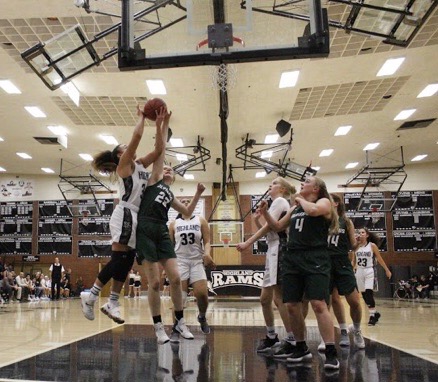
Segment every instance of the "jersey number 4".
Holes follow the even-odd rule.
[[[195,241],[195,234],[193,233],[183,233],[180,235],[181,239],[181,244],[184,245],[193,244]]]

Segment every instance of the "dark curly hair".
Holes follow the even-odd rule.
[[[110,174],[115,173],[117,166],[119,162],[118,154],[120,150],[120,145],[117,145],[112,151],[106,150],[95,155],[92,162],[92,167],[96,170],[103,173]]]

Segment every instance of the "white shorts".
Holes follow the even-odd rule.
[[[359,292],[364,292],[368,289],[373,290],[374,288],[374,269],[373,267],[369,267],[365,268],[358,267],[355,274],[357,283],[357,285]]]
[[[268,249],[266,254],[265,269],[264,277],[262,287],[267,287],[274,286],[279,284],[279,255],[280,241],[276,240],[268,244]]]
[[[128,246],[134,249],[136,245],[137,213],[126,207],[120,206],[122,205],[117,205],[114,210],[111,217],[110,222],[110,229],[112,241]]]
[[[177,256],[177,261],[181,280],[184,281],[189,280],[189,285],[201,280],[207,280],[207,278],[203,262],[202,260],[191,260],[179,258]]]

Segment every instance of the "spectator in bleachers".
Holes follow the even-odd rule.
[[[43,274],[41,272],[37,272],[35,278],[34,282],[35,290],[35,298],[37,301],[43,298],[44,291],[44,287],[42,285],[42,281],[44,278]]]
[[[424,274],[420,276],[419,284],[417,287],[417,289],[419,293],[419,297],[422,299],[428,299],[430,296],[430,288],[429,281]]]
[[[23,272],[20,272],[20,274],[16,276],[15,281],[17,286],[22,288],[21,289],[21,302],[22,302],[30,300],[30,289],[27,282]]]
[[[83,280],[81,276],[80,275],[76,281],[75,296],[80,296],[80,293],[85,290],[84,284]]]

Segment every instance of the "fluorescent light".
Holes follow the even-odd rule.
[[[1,137],[0,136],[0,141],[4,141],[5,140]]]
[[[407,110],[403,110],[393,119],[396,120],[404,120],[410,117],[416,110],[417,109],[405,109]]]
[[[427,154],[422,154],[424,155],[418,155],[411,159],[411,161],[420,161],[427,157]]]
[[[381,76],[391,75],[395,73],[398,69],[405,59],[404,57],[399,57],[401,58],[396,58],[388,59],[383,65],[377,74],[378,77]]]
[[[0,80],[0,86],[6,93],[11,94],[21,94],[21,92],[11,81],[7,80]]]
[[[4,172],[7,170],[2,167],[0,167],[0,172]]]
[[[68,82],[60,87],[63,92],[68,95],[71,100],[75,103],[75,105],[79,107],[80,99],[80,94],[78,90],[72,82]]]
[[[276,143],[279,137],[279,135],[277,134],[269,134],[265,136],[264,144],[271,144]]]
[[[325,149],[321,151],[319,155],[321,157],[330,156],[333,152],[335,150],[331,149]]]
[[[316,171],[318,171],[322,168],[319,166],[312,166],[311,168]]]
[[[268,174],[264,171],[262,172],[257,172],[255,175],[256,178],[262,178],[266,176]]]
[[[108,135],[100,135],[100,137],[103,141],[109,145],[118,145],[118,141],[117,140],[114,136]]]
[[[261,155],[259,156],[262,158],[271,158],[273,154],[273,151],[271,150],[265,150],[267,151],[262,151]]]
[[[32,106],[26,106],[25,108],[27,112],[29,112],[33,117],[38,118],[46,118],[46,114],[43,112],[42,112],[40,108]]]
[[[89,154],[82,153],[78,155],[84,160],[87,161],[93,161],[93,157]]]
[[[296,84],[298,79],[299,73],[298,69],[297,71],[293,71],[283,72],[280,79],[279,88],[283,88],[294,87]]]
[[[426,86],[420,93],[417,97],[418,98],[429,97],[434,95],[438,90],[438,83],[434,84],[431,84]]]
[[[18,152],[16,154],[22,158],[25,159],[32,159],[32,157],[26,153],[22,153]]]
[[[177,161],[178,159],[181,162],[187,161],[188,160],[188,156],[185,154],[176,154]]]
[[[63,136],[67,135],[67,129],[66,131],[65,127],[58,125],[60,126],[55,126],[55,125],[53,126],[47,126],[48,129],[54,134],[59,136]]]
[[[184,147],[184,144],[182,139],[180,138],[171,138],[169,141],[172,147]]]
[[[161,80],[146,80],[146,83],[150,93],[153,95],[163,95],[167,94],[167,92],[163,81]]]
[[[54,173],[54,170],[53,170],[49,168],[42,168],[40,169],[46,173]]]
[[[363,150],[366,151],[372,150],[376,148],[380,143],[369,143],[371,144],[367,144],[364,148]]]
[[[184,178],[188,180],[194,180],[194,175],[192,174],[184,174]]]
[[[352,162],[348,163],[345,167],[345,169],[350,169],[355,168],[358,164],[358,162]]]
[[[350,125],[346,125],[348,126],[340,126],[336,131],[334,135],[335,136],[340,136],[347,135],[350,130],[353,127]]]

